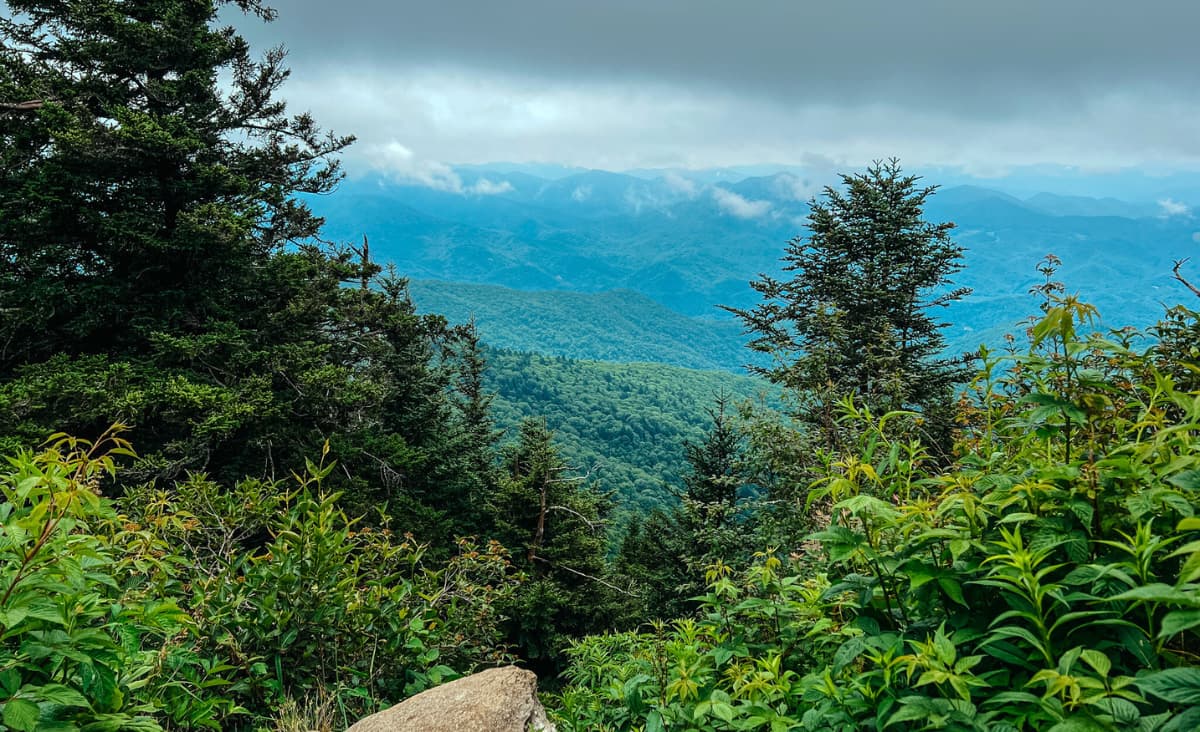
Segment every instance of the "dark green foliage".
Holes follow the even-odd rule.
[[[474,436],[459,428],[447,391],[452,381],[454,332],[440,318],[417,315],[402,280],[371,263],[367,253],[318,244],[319,221],[295,196],[330,191],[340,178],[334,156],[350,139],[322,134],[308,115],[288,116],[273,94],[288,75],[278,49],[257,63],[234,30],[215,27],[219,9],[230,4],[269,17],[256,1],[168,0],[80,3],[23,0],[9,4],[15,14],[0,21],[0,102],[37,100],[29,105],[0,107],[0,324],[0,439],[11,448],[34,442],[53,429],[95,435],[117,420],[132,425],[141,455],[129,479],[175,478],[198,468],[227,483],[248,475],[275,477],[280,466],[297,464],[328,440],[341,463],[338,476],[359,508],[382,501],[413,530],[448,552],[453,535],[474,531],[473,514],[454,515],[446,507],[472,502],[486,480]]]
[[[580,361],[499,350],[488,350],[489,367],[485,382],[496,394],[493,411],[498,425],[513,431],[525,417],[543,416],[554,431],[564,461],[578,470],[592,470],[605,489],[616,492],[621,510],[643,515],[656,507],[669,507],[676,501],[668,486],[678,486],[685,463],[683,443],[702,441],[709,421],[704,405],[711,404],[716,394],[728,393],[731,401],[758,400],[765,394],[773,403],[778,390],[758,379],[714,371],[696,371],[657,364],[620,364]]]
[[[754,336],[751,348],[773,356],[774,366],[759,370],[774,381],[806,393],[814,403],[810,419],[831,431],[833,398],[851,394],[864,403],[889,409],[936,404],[948,400],[951,386],[966,376],[958,361],[942,357],[945,340],[933,309],[948,305],[970,292],[966,288],[949,289],[950,277],[961,269],[962,249],[950,240],[951,223],[929,223],[922,218],[925,201],[937,188],[917,186],[918,177],[903,174],[896,160],[871,166],[864,174],[842,176],[845,192],[829,188],[810,204],[808,235],[791,240],[783,258],[790,280],[765,275],[751,284],[764,301],[752,309],[732,309]]]
[[[611,627],[615,617],[618,587],[608,578],[606,521],[611,507],[608,497],[569,468],[557,454],[552,435],[543,422],[531,418],[522,423],[517,441],[504,447],[500,481],[489,507],[496,523],[490,534],[513,552],[513,565],[528,578],[505,609],[509,636],[524,659],[544,675],[556,675],[561,652],[568,640]]]
[[[262,62],[252,61],[246,43],[231,31],[213,27],[222,0],[73,3],[60,0],[17,0],[8,4],[14,15],[0,19],[5,51],[0,57],[0,99],[8,103],[34,101],[32,109],[0,111],[0,257],[6,264],[0,286],[0,307],[17,315],[5,320],[0,362],[7,373],[17,364],[43,361],[52,354],[115,353],[141,357],[156,350],[156,333],[197,341],[209,337],[208,351],[236,344],[238,331],[280,308],[256,269],[283,245],[309,240],[321,223],[291,198],[298,191],[327,192],[338,179],[337,165],[327,160],[350,140],[322,135],[308,116],[289,117],[271,95],[287,76],[281,51],[270,51]],[[234,88],[225,96],[217,81],[219,72],[230,73]],[[265,16],[269,13],[253,0],[241,0],[239,6]]]

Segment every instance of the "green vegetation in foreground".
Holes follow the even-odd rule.
[[[744,348],[747,340],[739,323],[730,319],[704,319],[682,315],[633,290],[617,290],[595,293],[515,290],[499,286],[416,279],[409,284],[412,298],[424,310],[443,314],[453,322],[473,321],[483,340],[494,347],[580,359],[619,362],[654,362],[705,370],[721,369],[742,374],[746,364],[763,361],[760,356]]]
[[[1143,353],[1131,349],[1131,335],[1076,332],[1097,313],[1078,299],[1051,294],[1026,353],[988,355],[959,406],[959,436],[951,463],[938,460],[913,436],[920,415],[904,412],[874,414],[846,400],[842,407],[843,448],[817,451],[812,483],[787,510],[813,517],[807,542],[758,553],[745,570],[718,561],[707,570],[708,589],[695,616],[651,624],[638,632],[590,637],[571,648],[570,685],[560,694],[559,721],[563,730],[802,730],[844,732],[863,730],[1003,730],[1188,732],[1200,728],[1200,413],[1195,344],[1200,328],[1198,313],[1177,308],[1158,329],[1161,344]]]
[[[652,508],[673,504],[685,464],[684,441],[700,442],[712,419],[706,410],[722,394],[732,403],[779,393],[777,388],[760,379],[717,371],[699,371],[659,364],[583,361],[496,349],[487,351],[489,369],[484,383],[496,393],[492,413],[498,427],[514,429],[525,416],[544,415],[565,461],[579,471],[591,472],[604,489],[616,491],[620,507],[642,515]]]

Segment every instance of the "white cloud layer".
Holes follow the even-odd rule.
[[[372,168],[387,175],[395,180],[422,185],[437,190],[466,195],[497,195],[512,191],[513,187],[509,181],[496,182],[482,177],[470,186],[465,185],[459,175],[447,164],[437,161],[420,158],[408,147],[394,140],[383,144],[369,145],[367,158]]]
[[[748,199],[737,193],[720,187],[712,187],[711,193],[719,209],[725,213],[743,219],[754,219],[763,217],[771,212],[771,205],[769,201]]]
[[[1170,198],[1166,198],[1158,201],[1161,210],[1160,215],[1164,218],[1179,216],[1190,216],[1190,209],[1188,205]]]
[[[978,176],[1001,177],[1021,166],[1056,165],[1085,169],[1200,169],[1200,100],[1199,3],[1182,0],[1011,0],[999,4],[954,0],[858,0],[841,4],[779,0],[742,3],[714,0],[608,0],[597,4],[552,0],[442,0],[434,3],[411,0],[291,0],[280,5],[280,21],[265,26],[229,10],[225,14],[260,50],[280,42],[290,48],[294,74],[281,93],[296,111],[311,110],[322,124],[361,140],[347,156],[351,173],[378,167],[457,191],[453,178],[437,163],[548,162],[602,169],[719,167],[764,163],[853,171],[876,159],[897,156],[908,167],[953,167]],[[804,199],[831,181],[818,174],[798,177],[789,196]],[[392,152],[374,159],[396,140],[419,155]]]
[[[813,166],[816,171],[856,169],[875,159],[897,156],[908,166],[953,166],[977,176],[998,177],[1019,166],[1066,164],[1100,170],[1136,167],[1200,168],[1200,139],[1190,121],[1200,117],[1200,96],[1185,99],[1151,87],[1135,93],[1114,90],[1070,107],[1049,107],[1036,117],[960,117],[943,110],[874,102],[830,106],[794,99],[760,98],[720,89],[693,89],[650,82],[557,82],[476,71],[429,69],[396,75],[336,73],[299,79],[285,89],[294,109],[312,109],[316,117],[335,131],[357,134],[361,141],[347,153],[351,172],[367,168],[388,169],[449,190],[459,190],[446,169],[434,163],[546,162],[613,170],[637,168],[702,168],[764,163]],[[803,201],[832,180],[819,175],[794,181],[790,195]]]

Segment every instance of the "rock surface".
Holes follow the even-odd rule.
[[[486,670],[428,690],[410,698],[391,708],[365,718],[350,727],[346,732],[555,732],[554,726],[548,722],[543,708],[537,697],[537,676],[529,671],[510,666]]]

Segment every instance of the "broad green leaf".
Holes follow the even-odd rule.
[[[1200,705],[1200,667],[1182,667],[1157,671],[1137,678],[1134,683],[1145,692],[1169,702],[1177,704]]]
[[[1158,637],[1164,639],[1200,625],[1200,610],[1182,610],[1171,612],[1164,616]]]
[[[961,584],[958,580],[947,577],[942,577],[938,579],[939,586],[946,594],[952,600],[960,605],[967,606],[962,590]]]
[[[37,704],[27,698],[14,698],[4,704],[0,716],[7,727],[20,732],[32,732],[36,729],[40,710]],[[36,694],[38,690],[35,686],[34,688],[26,690]]]
[[[1048,732],[1110,732],[1110,727],[1102,724],[1088,717],[1080,715],[1076,715],[1063,720],[1049,728]]]
[[[665,728],[661,713],[657,710],[652,710],[647,717],[646,722],[645,732],[665,732]]]

